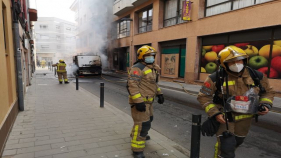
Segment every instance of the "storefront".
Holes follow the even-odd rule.
[[[201,69],[199,69],[200,73],[199,80],[204,81],[207,75],[216,71],[218,67],[216,61],[218,53],[227,46],[234,45],[242,49],[248,54],[249,58],[248,64],[250,67],[263,73],[271,79],[281,79],[281,26],[277,26],[273,27],[270,27],[251,30],[235,32],[228,33],[216,35],[202,37],[202,43],[200,61],[200,65]]]
[[[184,38],[183,40],[179,40],[163,42],[159,43],[159,44],[161,48],[161,65],[160,63],[161,69],[161,75],[162,77],[177,78],[184,78],[185,74],[186,52],[186,41]]]

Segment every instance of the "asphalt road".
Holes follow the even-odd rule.
[[[191,122],[192,114],[202,114],[202,121],[206,120],[206,114],[201,108],[195,97],[182,92],[165,88],[162,88],[165,98],[165,103],[162,105],[154,102],[154,120],[152,123],[152,128],[175,142],[185,148],[190,149],[191,131]],[[236,158],[281,158],[281,114],[271,112],[267,115],[259,118],[259,122],[253,124],[249,133],[244,143],[236,150]],[[100,78],[99,76],[93,77],[79,78],[79,85],[96,96],[100,95],[99,87],[101,82],[105,82],[105,101],[113,105],[128,114],[130,114],[130,106],[128,103],[128,93],[126,89],[126,83],[113,82],[109,82]],[[201,146],[200,153],[202,158],[209,158],[213,157],[214,151],[214,145],[216,141],[216,137],[201,137]],[[120,79],[118,78],[107,76],[103,76],[112,81],[120,81]]]

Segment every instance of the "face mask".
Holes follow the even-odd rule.
[[[236,63],[230,66],[229,67],[229,68],[231,71],[239,73],[244,67],[244,64],[238,63],[237,65]]]
[[[145,57],[145,63],[150,64],[154,63],[154,57],[152,56],[147,56],[149,57]]]

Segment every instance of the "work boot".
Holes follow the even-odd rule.
[[[134,158],[145,158],[144,153],[142,152],[133,152],[133,154]]]
[[[58,82],[61,84],[62,84],[62,82]]]
[[[151,139],[149,135],[147,135],[146,138],[146,140],[150,140]]]
[[[66,81],[63,83],[67,84],[70,82]]]

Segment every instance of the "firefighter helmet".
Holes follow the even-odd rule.
[[[59,62],[64,62],[64,60],[62,59],[60,59]]]
[[[138,60],[143,60],[144,58],[144,56],[150,55],[154,55],[155,56],[157,52],[156,51],[153,47],[146,45],[142,46],[142,47],[138,49],[137,54]]]
[[[217,60],[218,60],[219,64],[225,68],[226,68],[225,63],[231,62],[239,60],[247,59],[249,57],[245,52],[245,51],[240,48],[239,48],[235,46],[229,46],[225,48],[219,52]],[[247,61],[246,62],[247,64]]]

